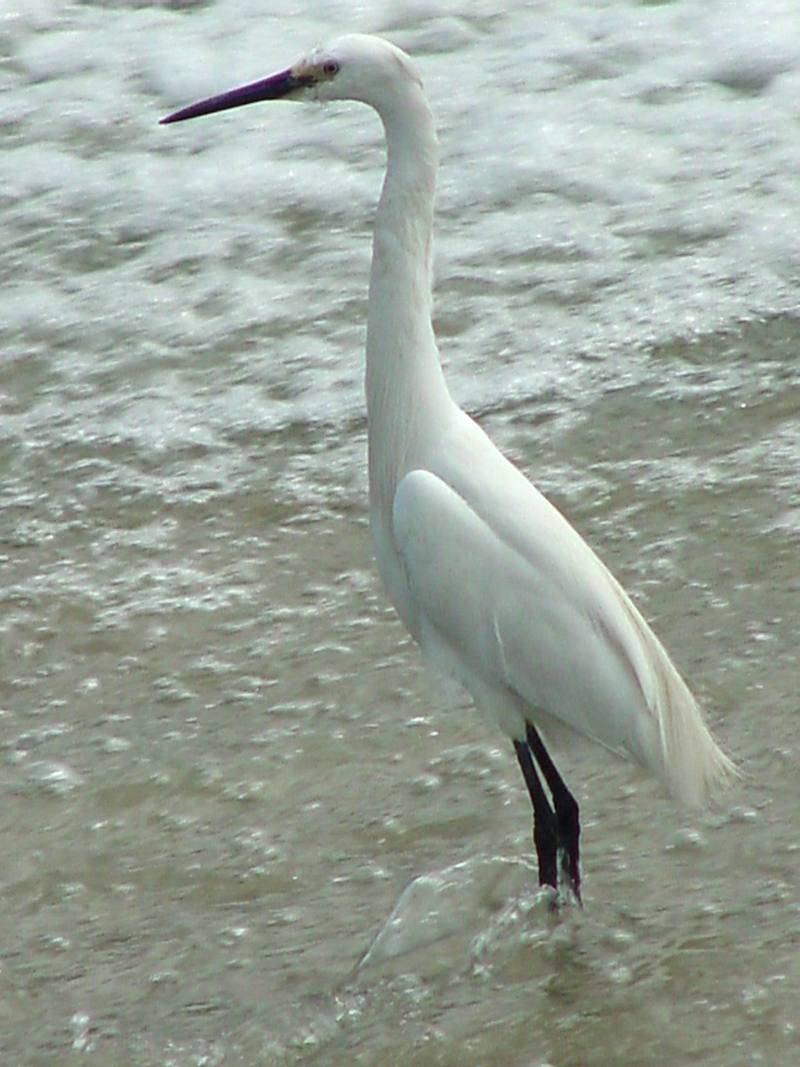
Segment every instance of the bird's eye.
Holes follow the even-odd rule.
[[[334,60],[326,60],[322,66],[322,71],[325,76],[332,77],[336,75],[339,71],[340,67],[338,62]]]

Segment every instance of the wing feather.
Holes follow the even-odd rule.
[[[502,693],[512,691],[536,720],[537,712],[615,751],[652,768],[679,800],[699,805],[733,767],[716,746],[689,691],[657,639],[615,579],[559,512],[510,464],[497,468],[498,479],[479,478],[480,492],[467,499],[470,489],[469,464],[460,463],[458,489],[431,471],[411,470],[397,488],[392,515],[393,535],[420,618],[420,640],[424,651],[456,673],[480,704],[502,701]]]

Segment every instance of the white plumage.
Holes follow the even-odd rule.
[[[384,123],[387,145],[387,172],[375,221],[366,353],[366,390],[369,421],[370,516],[378,566],[390,599],[427,657],[466,686],[479,708],[513,739],[534,805],[541,882],[555,886],[554,849],[558,849],[563,877],[579,897],[577,807],[544,751],[537,731],[556,739],[578,734],[652,770],[679,802],[698,807],[735,772],[732,764],[715,743],[690,692],[663,647],[622,588],[576,531],[451,399],[443,377],[431,322],[431,239],[438,151],[433,119],[416,69],[404,53],[379,38],[350,34],[314,52],[278,75],[186,108],[164,121],[175,121],[261,99],[281,97],[360,100],[375,108]],[[552,793],[554,812],[543,802],[532,756]]]

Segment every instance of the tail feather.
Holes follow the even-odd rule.
[[[673,798],[687,807],[703,808],[740,775],[737,767],[715,742],[693,695],[659,640],[626,595],[626,608],[640,638],[645,656],[648,678],[639,680],[656,728],[657,751],[653,752],[651,746],[648,761],[663,780]]]

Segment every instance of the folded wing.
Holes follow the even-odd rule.
[[[398,485],[393,508],[393,534],[420,617],[420,643],[438,662],[445,661],[490,715],[493,694],[500,705],[509,691],[541,726],[549,719],[649,768],[664,780],[675,798],[693,806],[704,803],[708,794],[733,768],[714,743],[693,698],[660,643],[615,579],[571,526],[521,474],[492,450],[501,461],[492,480],[483,470],[473,493],[468,461],[456,471],[411,470]]]

